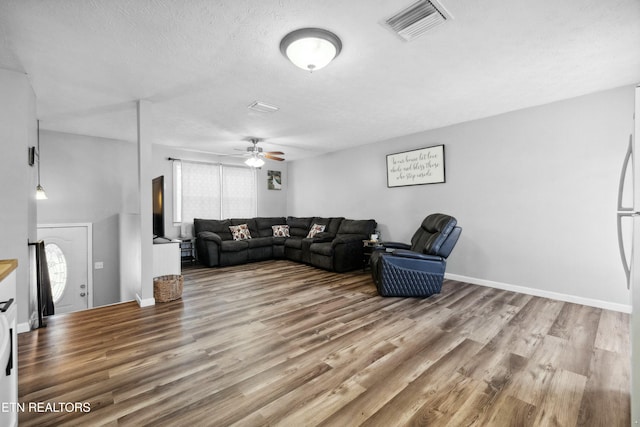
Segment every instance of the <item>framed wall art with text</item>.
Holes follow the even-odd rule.
[[[417,185],[441,183],[445,183],[445,168],[444,145],[438,145],[429,147],[387,155],[386,157],[387,167],[387,185],[389,188],[393,187]]]

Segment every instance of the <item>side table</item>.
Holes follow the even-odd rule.
[[[370,259],[373,252],[384,248],[383,244],[379,241],[375,240],[363,240],[363,261],[362,259],[363,267],[363,272],[369,267],[370,263]]]
[[[196,260],[195,255],[195,239],[184,238],[180,240],[180,257],[182,263],[187,263],[194,264]]]

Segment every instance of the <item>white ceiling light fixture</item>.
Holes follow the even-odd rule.
[[[259,158],[258,158],[256,154],[252,155],[254,156],[248,158],[244,163],[249,166],[255,168],[262,167],[265,163],[265,161]]]
[[[323,29],[315,28],[302,28],[294,31],[286,35],[282,40],[280,44],[280,52],[295,65],[300,68],[311,72],[321,69],[327,65],[340,54],[342,47],[341,40],[333,33]]]

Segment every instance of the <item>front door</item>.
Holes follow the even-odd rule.
[[[92,306],[90,303],[88,267],[89,253],[88,241],[89,227],[85,225],[38,225],[38,240],[44,240],[48,267],[55,310],[55,314],[84,310]]]

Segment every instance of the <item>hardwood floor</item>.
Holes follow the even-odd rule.
[[[445,281],[442,293],[427,299],[379,298],[368,273],[335,274],[287,261],[272,261],[211,270],[197,267],[186,269],[183,299],[142,309],[132,302],[52,317],[47,328],[19,335],[19,399],[25,410],[19,414],[20,426],[74,425],[309,426],[399,426],[404,425],[473,426],[630,426],[629,371],[629,315],[453,281]],[[64,403],[89,402],[75,409]]]

